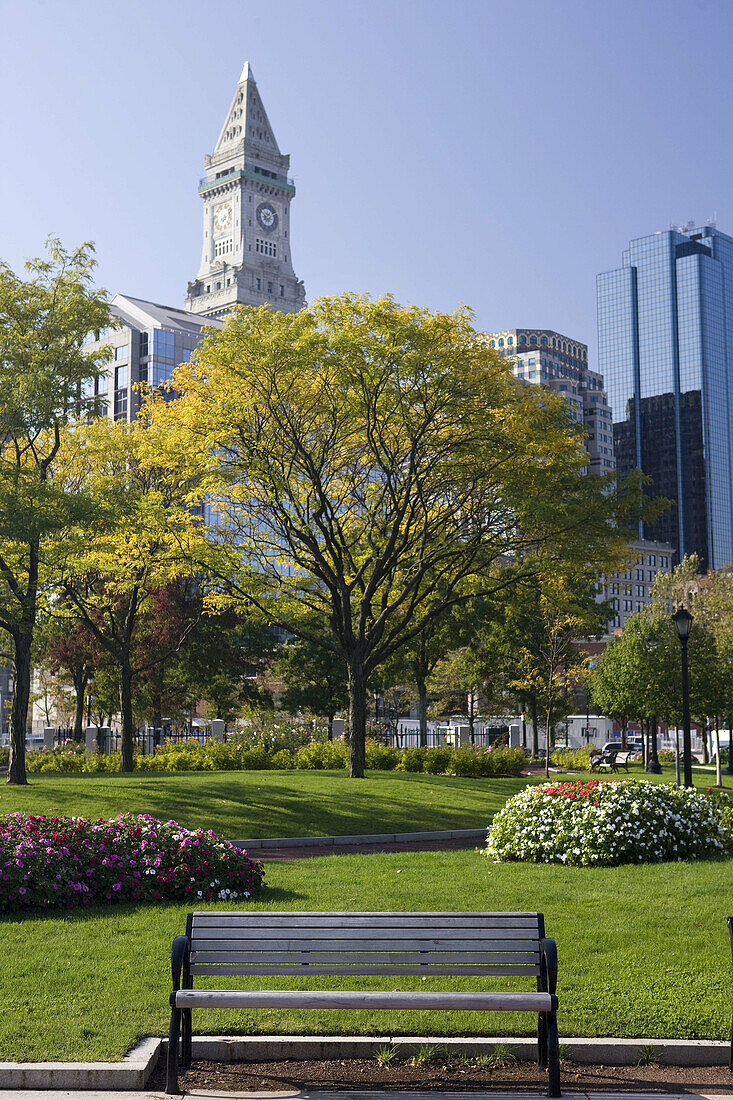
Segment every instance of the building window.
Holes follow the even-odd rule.
[[[128,358],[128,346],[127,344],[121,345],[115,348],[115,361],[123,360]]]
[[[272,294],[273,290],[273,285],[271,281],[267,281],[267,292],[268,294]]]
[[[256,238],[255,245],[255,249],[256,253],[273,257],[277,257],[277,246],[276,242],[260,238]]]
[[[546,336],[542,336],[540,343],[544,346],[548,345],[548,340]]]
[[[513,336],[512,338],[511,336],[507,338],[507,345],[511,346],[512,344],[513,346]]]
[[[256,288],[258,291],[261,290],[261,280],[258,276],[258,278],[256,278]]]
[[[495,347],[495,342],[494,340],[490,340],[489,342],[489,346],[493,348]]]
[[[233,248],[233,242],[232,238],[224,238],[215,242],[215,258],[232,252]]]
[[[129,371],[127,365],[116,368],[115,374],[116,376],[115,385],[115,389],[118,390],[127,388],[129,376]]]
[[[283,284],[279,284],[279,293],[281,298],[284,298],[284,291],[285,289]]]
[[[114,415],[115,419],[126,419],[127,415],[127,390],[121,390],[114,393]]]
[[[519,343],[522,344],[526,344],[526,338],[524,335],[520,335],[519,339]]]
[[[498,346],[501,347],[499,348],[504,347],[504,343],[505,343],[503,338],[500,338],[498,341]]]

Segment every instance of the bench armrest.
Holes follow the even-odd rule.
[[[540,944],[540,951],[542,976],[547,983],[547,987],[546,991],[553,995],[556,993],[558,962],[557,948],[555,940],[551,938],[544,938]]]
[[[183,935],[175,937],[172,947],[171,964],[173,991],[174,993],[180,989],[181,975],[183,969],[184,981],[187,985],[188,973],[189,949],[189,941],[187,936]]]

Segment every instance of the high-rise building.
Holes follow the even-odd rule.
[[[698,229],[690,225],[635,239],[623,253],[621,267],[598,276],[599,367],[605,380],[613,415],[617,470],[622,477],[638,467],[650,478],[649,494],[671,500],[671,506],[654,522],[641,525],[643,537],[671,543],[679,558],[694,551],[699,557],[703,571],[733,562],[733,239],[710,225]]]
[[[95,401],[99,412],[113,419],[131,422],[136,418],[140,403],[139,383],[155,388],[170,380],[176,365],[187,361],[202,339],[205,326],[221,327],[222,321],[116,293],[109,306],[115,326],[93,335],[97,338],[85,346],[91,351],[107,345],[111,348],[111,359],[106,369],[97,380],[94,394],[91,385],[84,396]]]
[[[606,395],[602,376],[589,368],[587,346],[583,343],[553,331],[540,329],[512,329],[487,334],[488,344],[501,354],[514,358],[514,375],[530,384],[541,385],[554,392],[560,393],[569,405],[574,419],[585,426],[590,473],[608,474],[614,467],[611,413]]]
[[[186,309],[212,317],[224,317],[236,304],[255,305],[269,304],[276,310],[296,313],[305,303],[305,291],[292,266],[290,220],[290,204],[296,189],[289,175],[289,155],[281,154],[250,67],[246,62],[213,153],[205,157],[206,176],[200,181],[199,192],[203,201],[203,247],[200,267],[196,278],[188,284]]]

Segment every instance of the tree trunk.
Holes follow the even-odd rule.
[[[426,747],[427,743],[427,687],[424,678],[420,677],[417,681],[418,695],[419,742],[420,747]]]
[[[28,632],[18,635],[14,640],[14,659],[13,663],[14,689],[11,716],[10,747],[9,767],[7,784],[27,785],[25,762],[25,744],[31,684],[31,655],[32,633]]]
[[[475,734],[474,695],[473,689],[468,692],[468,709],[469,731],[469,736],[471,745],[474,745],[475,741]]]
[[[539,755],[539,745],[538,724],[537,703],[536,696],[533,694],[530,698],[531,713],[532,721],[532,756],[535,760]]]
[[[349,662],[348,688],[349,692],[349,774],[351,778],[365,778],[365,749],[367,709],[366,697],[366,678],[360,660],[356,659]]]
[[[522,746],[526,752],[527,744],[526,716],[524,712],[524,703],[521,703],[523,709],[522,714]]]
[[[75,713],[73,739],[79,743],[83,738],[83,727],[84,713],[85,693],[89,678],[83,669],[77,669],[73,675],[73,680],[75,692]]]
[[[333,726],[335,715],[335,713],[330,713],[327,715],[328,729],[328,741],[331,742],[333,741]]]
[[[701,736],[703,747],[703,764],[707,766],[710,762],[708,740],[708,720],[706,716],[701,722]]]
[[[122,722],[121,739],[121,759],[120,772],[125,773],[131,773],[134,767],[133,758],[133,746],[134,726],[132,706],[132,671],[128,660],[121,656],[118,666],[120,681],[120,697]]]
[[[545,774],[549,779],[549,771],[550,759],[552,748],[552,707],[551,705],[547,707],[546,718],[546,749],[545,770]]]
[[[716,760],[716,785],[719,789],[722,785],[722,772],[720,756],[719,722],[719,718],[716,715],[715,720],[715,727],[713,732],[714,744],[714,748]]]

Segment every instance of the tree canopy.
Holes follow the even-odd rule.
[[[222,516],[214,541],[222,554],[217,567],[237,597],[269,620],[318,645],[330,634],[346,663],[349,679],[350,773],[363,776],[367,680],[374,670],[464,597],[467,579],[477,595],[505,586],[509,560],[513,576],[532,573],[535,553],[597,562],[624,544],[623,513],[639,503],[636,491],[617,491],[604,479],[586,476],[582,436],[562,398],[516,382],[510,368],[476,333],[465,308],[449,315],[345,293],[290,315],[263,308],[241,310],[219,331],[210,334],[191,361],[177,368],[173,384],[179,399],[157,401],[154,417],[188,445],[191,463],[207,471],[207,490]],[[312,637],[308,625],[315,616],[329,628]]]

